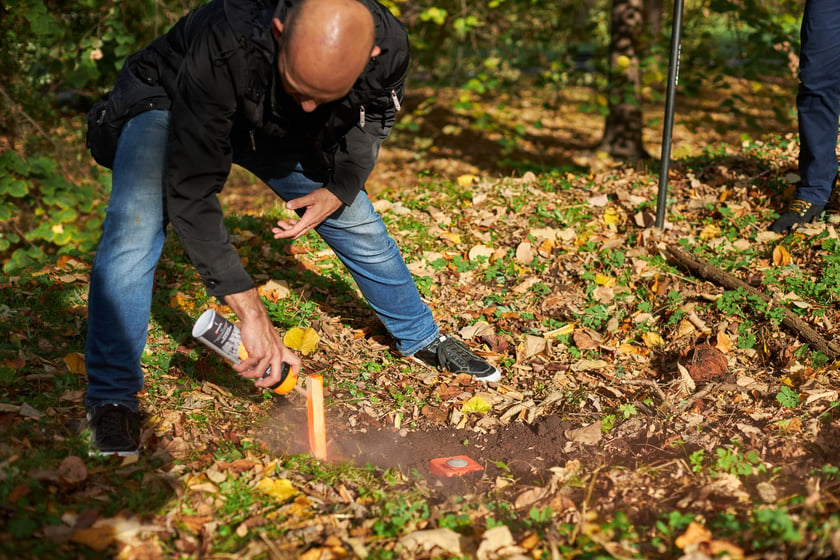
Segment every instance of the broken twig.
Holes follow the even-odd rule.
[[[733,290],[740,288],[783,310],[784,314],[781,324],[789,329],[812,345],[813,348],[833,359],[840,357],[840,347],[827,341],[820,333],[788,309],[774,301],[770,297],[741,280],[688,252],[674,245],[666,245],[667,252],[671,258],[689,270],[694,274]]]

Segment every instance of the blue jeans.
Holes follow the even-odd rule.
[[[801,46],[799,76],[800,82],[796,100],[797,104],[800,141],[799,170],[801,181],[795,197],[817,205],[825,205],[829,198],[838,172],[838,161],[836,149],[838,137],[838,121],[840,117],[840,2],[836,0],[806,0],[801,30]]]
[[[155,270],[164,244],[166,225],[163,179],[169,118],[169,112],[154,110],[139,114],[127,123],[120,138],[112,178],[112,191],[91,273],[86,351],[88,385],[85,403],[88,408],[107,403],[119,403],[136,410],[138,406],[137,394],[143,387],[143,374],[140,361],[147,337]],[[398,350],[405,355],[413,354],[433,341],[440,333],[430,310],[421,300],[415,283],[397,247],[363,190],[350,206],[344,206],[315,229],[347,267],[368,302],[396,341]],[[283,154],[276,154],[272,161],[238,161],[268,183],[275,192],[286,200],[299,197],[323,185],[304,176],[297,161],[283,160]]]

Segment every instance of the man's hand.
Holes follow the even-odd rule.
[[[341,200],[325,188],[320,188],[302,197],[286,202],[286,208],[292,210],[305,209],[303,214],[299,220],[292,219],[277,221],[277,227],[271,228],[275,239],[297,239],[320,224],[343,205]]]
[[[248,291],[225,296],[225,301],[234,311],[240,320],[241,340],[249,357],[233,367],[242,377],[255,380],[256,387],[267,388],[280,382],[283,361],[288,364],[291,372],[300,373],[301,359],[285,346],[274,328],[255,288]],[[271,375],[263,379],[262,375],[271,366]]]

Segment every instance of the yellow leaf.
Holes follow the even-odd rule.
[[[695,332],[696,328],[694,324],[692,324],[688,319],[682,319],[678,326],[677,332],[677,336],[680,337],[688,335]]]
[[[293,496],[298,493],[289,479],[278,479],[262,478],[257,486],[257,489],[278,501],[284,502]]]
[[[616,279],[612,277],[599,273],[595,275],[594,280],[596,284],[609,287],[616,284]]]
[[[618,348],[619,352],[626,354],[630,354],[634,355],[645,356],[649,355],[650,351],[646,348],[636,346],[626,343],[622,343]]]
[[[455,244],[461,244],[461,237],[459,234],[450,232],[442,232],[440,236],[444,238]]]
[[[538,250],[541,254],[545,256],[549,256],[555,247],[557,243],[552,239],[545,239],[539,244]]]
[[[773,251],[773,264],[776,266],[787,266],[791,264],[791,256],[789,252],[782,246],[776,246]]]
[[[474,396],[462,405],[461,411],[466,414],[475,412],[476,413],[485,414],[491,409],[491,405],[483,398],[479,396]]]
[[[175,308],[182,310],[189,311],[193,310],[195,306],[194,302],[190,300],[189,296],[180,291],[170,298],[170,305]]]
[[[71,353],[64,356],[64,361],[70,373],[79,374],[86,374],[85,362],[85,358],[84,354],[78,353]]]
[[[721,228],[714,224],[707,224],[702,230],[699,235],[700,238],[706,240],[713,239],[721,236]]]
[[[457,177],[457,182],[458,186],[463,187],[468,187],[476,180],[476,176],[472,174],[464,174]]]
[[[569,323],[560,328],[554,329],[543,334],[543,338],[548,338],[560,336],[565,335],[569,335],[573,333],[575,329],[575,323]]]
[[[618,226],[621,222],[621,216],[615,208],[610,207],[605,209],[603,219],[604,223],[608,225],[613,225]]]
[[[630,67],[632,61],[628,56],[624,55],[619,55],[616,59],[616,64],[618,68],[624,70]]]
[[[649,348],[655,348],[659,347],[664,346],[664,341],[662,336],[655,332],[649,331],[642,334],[642,338],[645,344]]]
[[[293,327],[286,332],[283,339],[284,344],[289,348],[299,350],[304,355],[308,355],[315,352],[320,338],[316,331],[310,327],[304,330],[297,327]]]

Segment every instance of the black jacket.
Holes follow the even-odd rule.
[[[319,107],[313,113],[304,113],[290,98],[279,83],[276,61],[277,49],[270,27],[278,0],[215,0],[188,13],[166,34],[127,59],[115,86],[115,96],[133,100],[135,107],[169,109],[171,113],[165,184],[167,218],[178,234],[183,247],[204,280],[209,294],[221,297],[254,287],[229,239],[218,197],[238,153],[248,150],[272,162],[280,151],[298,156],[307,175],[322,181],[345,204],[351,203],[363,187],[376,162],[380,144],[388,136],[403,96],[403,86],[409,63],[409,46],[405,28],[376,0],[360,0],[373,13],[380,55],[373,59],[345,98]],[[288,8],[300,0],[280,0],[279,16],[282,21]]]

